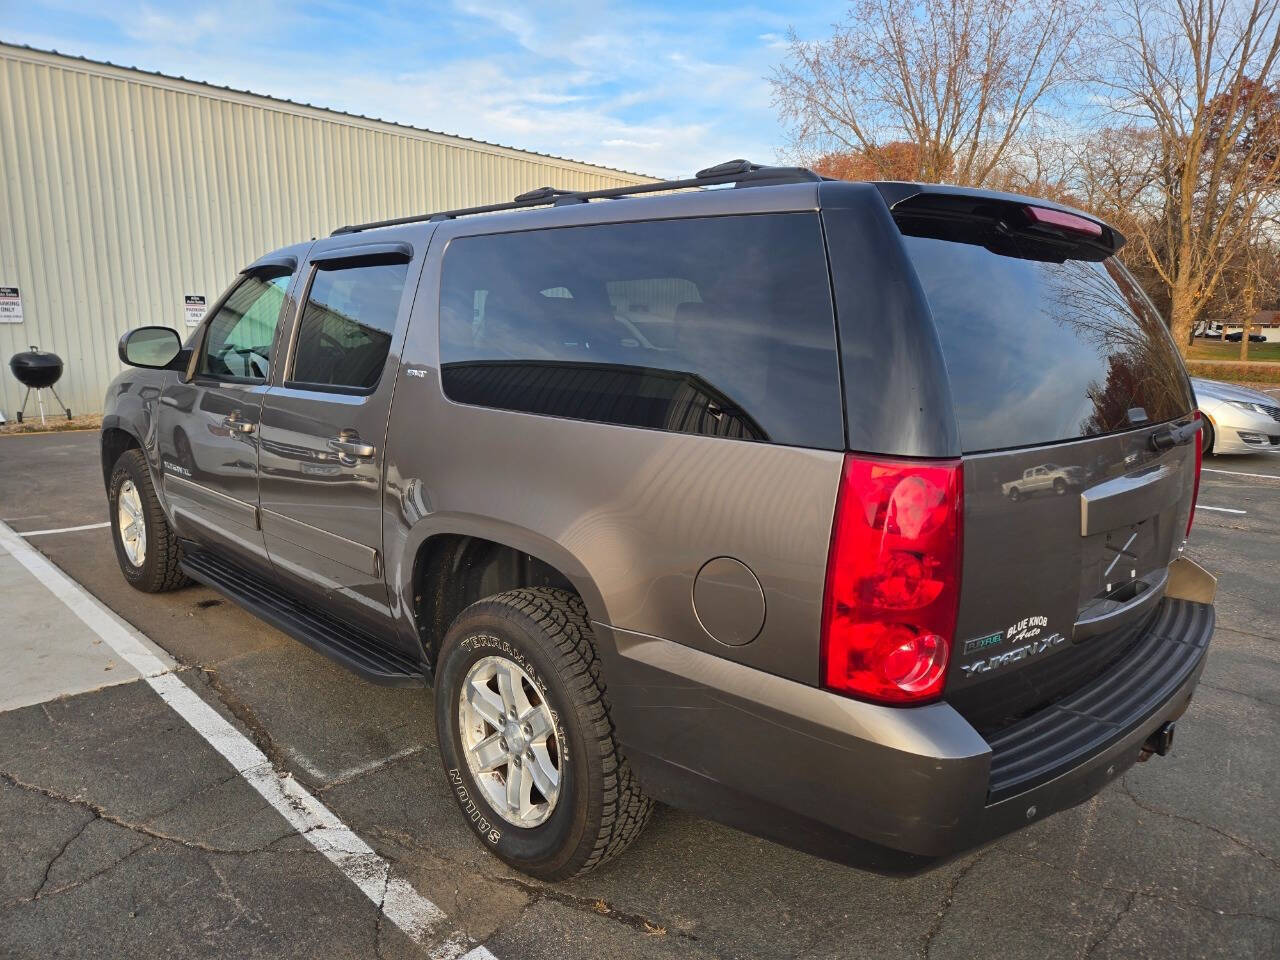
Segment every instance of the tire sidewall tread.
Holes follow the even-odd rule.
[[[163,592],[187,585],[190,581],[180,569],[181,549],[170,527],[155,490],[151,474],[141,449],[132,448],[121,454],[114,466],[108,482],[108,501],[113,545],[122,574],[130,585],[143,592]],[[142,567],[134,566],[124,552],[120,534],[118,500],[120,489],[126,480],[132,481],[139,494],[145,516],[146,556]]]
[[[461,613],[445,636],[437,663],[435,715],[441,755],[450,790],[480,841],[507,864],[541,879],[560,880],[586,872],[625,849],[647,822],[653,804],[642,794],[617,746],[600,669],[584,605],[576,595],[550,587],[513,590],[477,602]],[[545,823],[533,828],[520,828],[506,822],[491,806],[473,778],[463,756],[458,727],[458,693],[471,664],[488,655],[506,656],[524,668],[552,710],[560,740],[561,789],[557,806]]]

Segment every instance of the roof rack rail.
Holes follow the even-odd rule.
[[[544,186],[518,195],[511,201],[343,226],[330,234],[334,236],[383,227],[422,222],[436,222],[476,214],[515,210],[529,207],[587,202],[594,199],[610,199],[648,193],[688,189],[732,183],[736,187],[764,186],[787,183],[816,182],[828,179],[804,167],[769,167],[738,159],[701,169],[692,178],[663,181],[589,191],[573,191]]]

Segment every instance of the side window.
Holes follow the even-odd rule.
[[[300,323],[289,381],[296,384],[327,386],[356,390],[370,390],[376,386],[386,361],[407,275],[408,263],[393,263],[316,270]]]
[[[269,377],[272,344],[279,321],[282,306],[291,275],[287,273],[249,275],[233,291],[209,323],[197,369],[199,375],[242,380],[264,381]]]
[[[457,238],[448,245],[443,264],[440,315],[442,378],[445,394],[457,402],[622,425],[826,449],[844,449],[843,417],[833,311],[824,244],[816,214],[794,213],[609,224]]]
[[[680,304],[701,302],[697,286],[687,279],[673,278],[646,278],[642,279],[609,281],[606,285],[610,302],[619,320],[630,327],[642,341],[663,349],[671,349],[677,346],[675,315]]]

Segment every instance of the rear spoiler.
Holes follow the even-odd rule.
[[[1034,197],[952,186],[901,182],[875,182],[875,186],[899,223],[905,220],[974,221],[997,225],[1003,230],[1060,248],[1070,256],[1086,259],[1103,259],[1118,252],[1125,242],[1125,237],[1114,228],[1083,211]]]

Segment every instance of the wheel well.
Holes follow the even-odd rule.
[[[101,455],[104,484],[109,484],[112,470],[119,457],[127,450],[133,448],[141,448],[139,443],[132,434],[125,430],[117,428],[108,428],[102,431],[101,440]]]
[[[418,551],[414,567],[414,615],[420,638],[429,661],[433,665],[441,641],[458,614],[469,605],[487,596],[517,588],[548,586],[578,594],[569,579],[550,564],[507,545],[481,538],[462,535],[443,534],[429,538]]]

